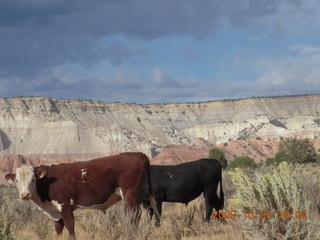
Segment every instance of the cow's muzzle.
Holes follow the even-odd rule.
[[[24,200],[29,200],[30,198],[30,193],[22,193],[20,196],[21,199]]]

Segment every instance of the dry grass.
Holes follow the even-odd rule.
[[[203,223],[204,215],[204,200],[202,196],[186,206],[182,204],[166,203],[163,204],[163,211],[160,229],[154,226],[154,217],[150,224],[147,220],[146,210],[142,209],[141,219],[137,227],[129,221],[130,217],[123,209],[123,202],[117,204],[107,210],[106,215],[102,212],[94,210],[81,210],[75,211],[76,224],[75,228],[76,234],[78,240],[98,239],[125,240],[144,240],[148,239],[161,240],[195,240],[228,239],[232,240],[245,239],[251,239],[247,234],[248,226],[253,224],[240,218],[234,219],[226,219],[226,221],[212,220],[208,223]],[[68,233],[65,228],[61,237],[57,238],[54,229],[54,223],[44,215],[31,203],[16,200],[17,192],[15,188],[4,187],[0,186],[0,239],[9,240],[15,239],[20,240],[34,239],[37,240],[68,239]],[[294,173],[301,182],[300,186],[310,204],[310,222],[320,222],[320,214],[318,210],[319,205],[319,185],[320,179],[319,170],[320,168],[318,164],[316,167],[301,166],[296,168]],[[236,193],[235,187],[228,172],[223,172],[223,185],[225,196],[227,200],[233,197]],[[265,237],[257,230],[252,229],[256,239],[265,239]],[[233,211],[232,207],[226,200],[225,211]],[[318,233],[320,234],[320,227],[318,223]],[[252,176],[255,174],[249,173],[248,176]],[[264,168],[264,172],[269,171]]]
[[[105,213],[93,210],[83,210],[75,211],[76,224],[75,228],[76,234],[78,240],[98,239],[125,240],[137,240],[156,239],[178,240],[183,239],[208,240],[215,236],[221,239],[242,239],[237,237],[240,231],[240,222],[234,221],[225,223],[215,220],[209,223],[203,223],[204,213],[202,196],[187,206],[182,204],[166,203],[163,204],[162,224],[160,228],[154,227],[154,220],[148,223],[146,213],[143,208],[141,218],[138,227],[130,223],[130,217],[123,209],[123,203],[116,204]],[[65,228],[61,237],[57,238],[54,228],[53,222],[46,216],[32,206],[28,206],[31,210],[25,210],[23,214],[31,211],[33,216],[27,219],[23,217],[19,220],[21,212],[15,211],[9,222],[13,224],[10,230],[12,234],[12,239],[24,240],[31,239],[39,240],[68,239],[68,233]]]

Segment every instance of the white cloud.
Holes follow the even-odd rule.
[[[280,59],[260,59],[260,66],[264,69],[264,73],[257,79],[258,83],[265,87],[267,87],[271,89],[280,87],[290,93],[295,94],[311,93],[315,93],[319,92],[320,88],[320,47],[311,47],[303,45],[304,46],[296,46],[291,48],[298,53],[296,56],[288,58]]]
[[[294,0],[292,1],[270,1],[269,4],[266,3],[264,11],[260,8],[260,14],[258,14],[259,8],[257,8],[253,15],[251,19],[246,19],[250,22],[249,26],[253,28],[257,32],[268,32],[272,35],[281,36],[291,31],[292,32],[307,33],[311,28],[316,28],[320,26],[320,5],[318,0],[310,0],[306,1],[302,0]],[[258,4],[259,4],[259,1],[254,1]]]
[[[300,55],[305,56],[303,55],[308,55],[316,53],[319,53],[320,51],[320,47],[314,47],[303,45],[297,45],[290,48],[290,49],[296,52]]]
[[[248,40],[249,42],[253,42],[258,41],[264,39],[264,37],[260,36],[252,36],[254,37],[250,37]]]
[[[152,76],[152,80],[155,85],[159,87],[178,87],[180,84],[170,76],[161,69],[161,68],[158,67],[154,69]]]

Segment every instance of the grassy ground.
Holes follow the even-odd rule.
[[[163,208],[163,214],[161,220],[162,224],[160,228],[154,227],[154,219],[150,224],[147,220],[146,211],[142,210],[141,220],[138,226],[132,226],[123,210],[123,203],[116,204],[108,210],[105,214],[99,211],[93,210],[79,210],[75,211],[76,224],[75,231],[78,240],[99,239],[134,239],[138,240],[143,239],[189,240],[230,239],[267,239],[258,229],[254,229],[254,236],[247,234],[245,222],[242,217],[242,213],[236,213],[242,218],[232,219],[226,219],[226,221],[213,220],[208,223],[203,223],[204,213],[204,201],[202,196],[186,206],[182,204],[164,203]],[[55,234],[53,222],[44,215],[30,202],[24,202],[17,200],[17,190],[13,187],[0,186],[0,239],[4,239],[8,240],[13,239],[26,240],[32,239],[47,240],[58,239]],[[320,235],[320,216],[319,209],[320,205],[319,201],[320,187],[320,165],[296,167],[293,173],[297,178],[304,193],[305,201],[309,201],[311,205],[310,212],[307,216]],[[223,184],[226,200],[230,199],[237,192],[228,173],[224,171],[223,176]],[[225,211],[233,211],[230,206],[227,200],[225,206]],[[61,239],[68,239],[68,234],[65,228]],[[254,171],[250,170],[247,174],[254,179]],[[271,169],[259,169],[260,172],[267,172]],[[249,221],[257,221],[257,219],[253,219]],[[273,239],[283,239],[280,237]]]

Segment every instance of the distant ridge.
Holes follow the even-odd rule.
[[[61,98],[42,96],[20,96],[1,98],[4,99],[9,99],[40,98],[45,98],[54,100],[67,101],[77,101],[92,102],[109,104],[114,103],[130,104],[139,105],[154,105],[181,104],[194,104],[203,103],[218,102],[223,101],[221,102],[230,101],[237,101],[249,99],[260,99],[269,98],[285,98],[313,96],[317,96],[320,95],[320,93],[316,93],[314,94],[301,94],[283,95],[279,95],[271,96],[273,95],[267,96],[255,96],[239,98],[230,98],[211,100],[204,101],[184,102],[177,102],[157,103],[145,103],[123,102],[117,101],[109,102],[100,100],[84,99],[77,99]]]
[[[126,151],[141,151],[154,158],[167,145],[190,145],[196,138],[201,138],[213,144],[219,144],[241,139],[250,140],[277,140],[283,137],[299,136],[314,139],[320,136],[320,94],[314,94],[304,95],[265,97],[255,97],[239,99],[229,99],[204,102],[153,104],[117,103],[106,103],[101,101],[60,99],[45,97],[26,97],[0,98],[0,156],[17,155],[30,156],[49,160],[67,158],[73,160],[80,161],[97,156],[109,155]]]

